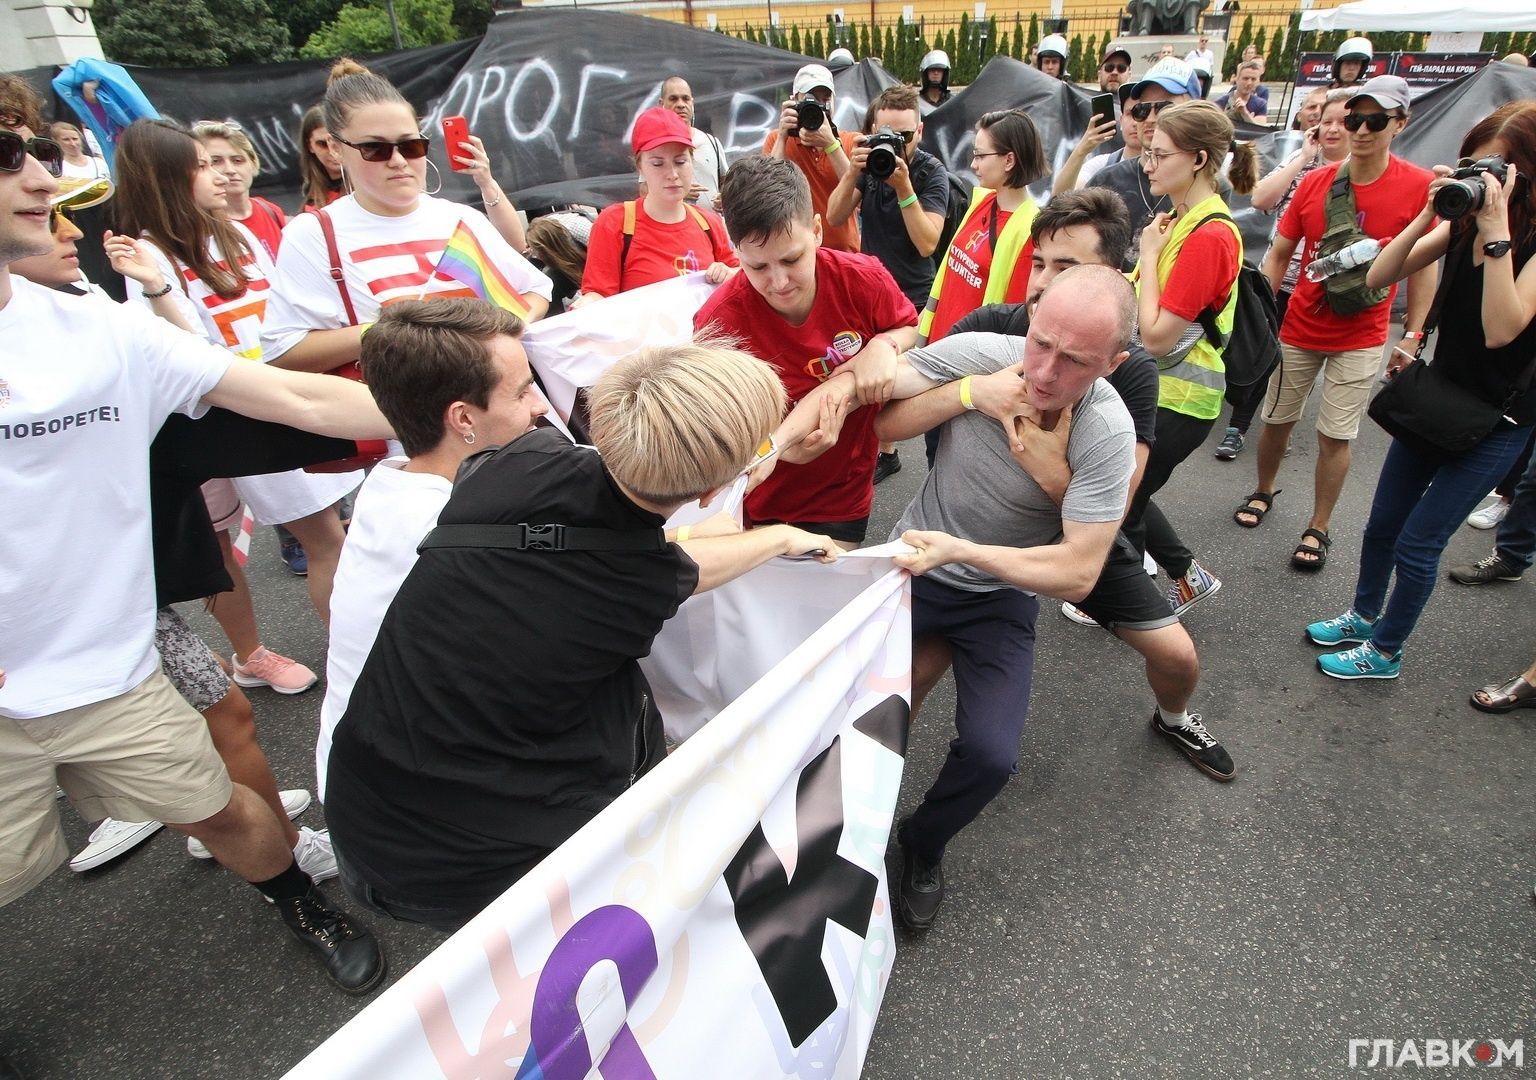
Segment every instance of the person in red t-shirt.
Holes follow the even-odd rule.
[[[1326,563],[1331,517],[1350,465],[1352,444],[1367,406],[1387,339],[1394,288],[1379,304],[1344,316],[1332,310],[1324,285],[1300,275],[1280,330],[1282,363],[1271,378],[1262,412],[1265,425],[1260,438],[1255,492],[1233,514],[1238,524],[1251,529],[1261,522],[1275,495],[1278,472],[1294,425],[1299,420],[1319,370],[1323,372],[1323,398],[1316,425],[1318,446],[1311,520],[1290,560],[1296,569],[1315,572]],[[1360,230],[1385,244],[1413,221],[1432,173],[1389,154],[1390,145],[1408,124],[1409,96],[1407,81],[1395,76],[1376,76],[1346,103],[1345,125],[1350,134],[1350,156],[1342,164],[1320,166],[1303,179],[1281,220],[1262,269],[1277,292],[1292,254],[1301,243],[1303,268],[1314,260],[1327,224],[1326,203],[1338,170],[1346,165]],[[1408,278],[1405,332],[1389,356],[1387,371],[1393,374],[1412,358],[1435,290],[1438,272],[1433,262]]]
[[[287,220],[281,209],[269,200],[250,194],[250,186],[260,169],[259,159],[250,140],[239,127],[227,122],[201,121],[190,132],[203,146],[214,170],[226,177],[226,213],[229,218],[246,227],[258,240],[271,258],[275,261],[281,241],[281,232]]]
[[[686,202],[693,183],[693,150],[691,129],[674,111],[658,107],[644,111],[636,121],[632,142],[636,165],[647,189],[644,198],[608,206],[599,216],[591,230],[579,304],[598,297],[608,296],[703,269],[709,281],[718,285],[735,272],[739,261],[729,242],[723,222],[713,212]]]
[[[815,441],[781,426],[774,439],[782,463],[746,499],[748,523],[785,522],[850,543],[862,542],[867,528],[878,442],[873,423],[878,404],[888,399],[894,385],[897,355],[915,344],[916,310],[881,263],[874,258],[823,247],[820,218],[812,211],[811,192],[803,174],[788,162],[767,157],[743,159],[727,174],[722,190],[727,225],[738,246],[743,272],[718,289],[695,316],[695,330],[732,336],[778,372],[792,405],[818,389],[845,363],[852,372],[855,389],[846,418],[826,394],[833,419],[822,423]],[[828,434],[835,436],[835,445],[820,441]]]
[[[810,187],[813,211],[822,219],[822,247],[857,253],[861,248],[858,221],[851,217],[841,226],[831,226],[828,214],[829,200],[840,179],[851,168],[850,155],[863,137],[857,132],[839,132],[832,119],[834,108],[834,85],[830,71],[823,65],[814,63],[803,66],[794,77],[792,98],[783,105],[778,129],[768,133],[762,151],[770,157],[791,162],[804,174]],[[826,117],[813,129],[800,127],[796,103],[807,96],[814,97],[823,107]]]

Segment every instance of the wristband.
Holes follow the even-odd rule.
[[[844,149],[839,139],[834,139],[834,142],[827,148],[826,152],[829,156],[835,153],[841,153]]]
[[[688,541],[691,533],[691,527],[687,525],[683,525],[677,530],[674,542],[681,543]]]
[[[906,198],[898,201],[898,207],[903,209],[914,204],[918,201],[918,196],[915,191]]]
[[[1405,340],[1422,341],[1426,337],[1424,330],[1417,331],[1405,330],[1401,336]]]
[[[971,395],[971,384],[973,376],[968,375],[961,379],[959,385],[959,394],[961,403],[967,411],[975,411],[977,407],[974,402]]]
[[[504,197],[504,192],[498,190],[494,199],[483,203],[484,209],[488,211],[501,203]]]
[[[359,336],[360,341],[375,324],[372,320],[368,322],[362,323],[359,324],[360,333]]]
[[[162,289],[155,292],[142,292],[143,299],[150,300],[164,297],[171,293],[173,286],[168,280]]]

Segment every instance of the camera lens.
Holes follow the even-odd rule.
[[[1480,209],[1484,202],[1485,192],[1481,179],[1458,179],[1450,182],[1436,192],[1433,203],[1436,214],[1447,220],[1455,219]]]
[[[825,108],[814,98],[808,97],[798,101],[795,105],[798,126],[803,130],[811,131],[818,130],[823,124],[826,114]]]
[[[876,145],[871,148],[865,164],[866,170],[872,175],[880,179],[884,179],[892,175],[896,169],[896,156],[893,150],[887,145]]]

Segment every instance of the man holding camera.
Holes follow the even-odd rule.
[[[852,132],[839,133],[832,119],[834,91],[832,75],[824,65],[814,63],[803,66],[795,75],[791,99],[784,104],[778,129],[769,133],[764,143],[764,153],[770,157],[791,162],[805,175],[811,190],[813,212],[822,219],[822,246],[835,250],[857,252],[861,249],[858,225],[847,217],[841,226],[832,226],[828,212],[829,199],[840,180],[851,168],[851,156],[861,141],[861,136]]]

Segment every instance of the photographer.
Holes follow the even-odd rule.
[[[1395,678],[1400,673],[1402,650],[1434,588],[1440,557],[1452,534],[1521,451],[1536,421],[1536,395],[1529,391],[1536,345],[1536,203],[1529,178],[1536,165],[1536,103],[1516,100],[1499,108],[1468,131],[1459,152],[1475,164],[1458,170],[1437,166],[1421,211],[1382,249],[1366,276],[1367,285],[1381,288],[1445,257],[1446,266],[1434,309],[1442,333],[1432,367],[1413,364],[1381,393],[1393,406],[1383,413],[1393,437],[1380,473],[1364,537],[1353,606],[1341,616],[1309,625],[1306,633],[1316,644],[1358,646],[1317,658],[1321,671],[1336,678]],[[1478,440],[1459,453],[1445,448],[1453,427]],[[1493,417],[1492,428],[1478,438],[1479,418]]]
[[[858,226],[850,219],[839,226],[832,225],[829,216],[829,198],[840,180],[850,169],[851,155],[861,142],[861,136],[851,132],[840,133],[833,122],[834,88],[831,73],[824,65],[812,63],[800,68],[794,79],[792,97],[783,106],[778,129],[769,133],[764,143],[764,153],[770,157],[791,162],[804,174],[810,186],[813,212],[823,218],[822,246],[837,250],[856,252],[861,250]]]

